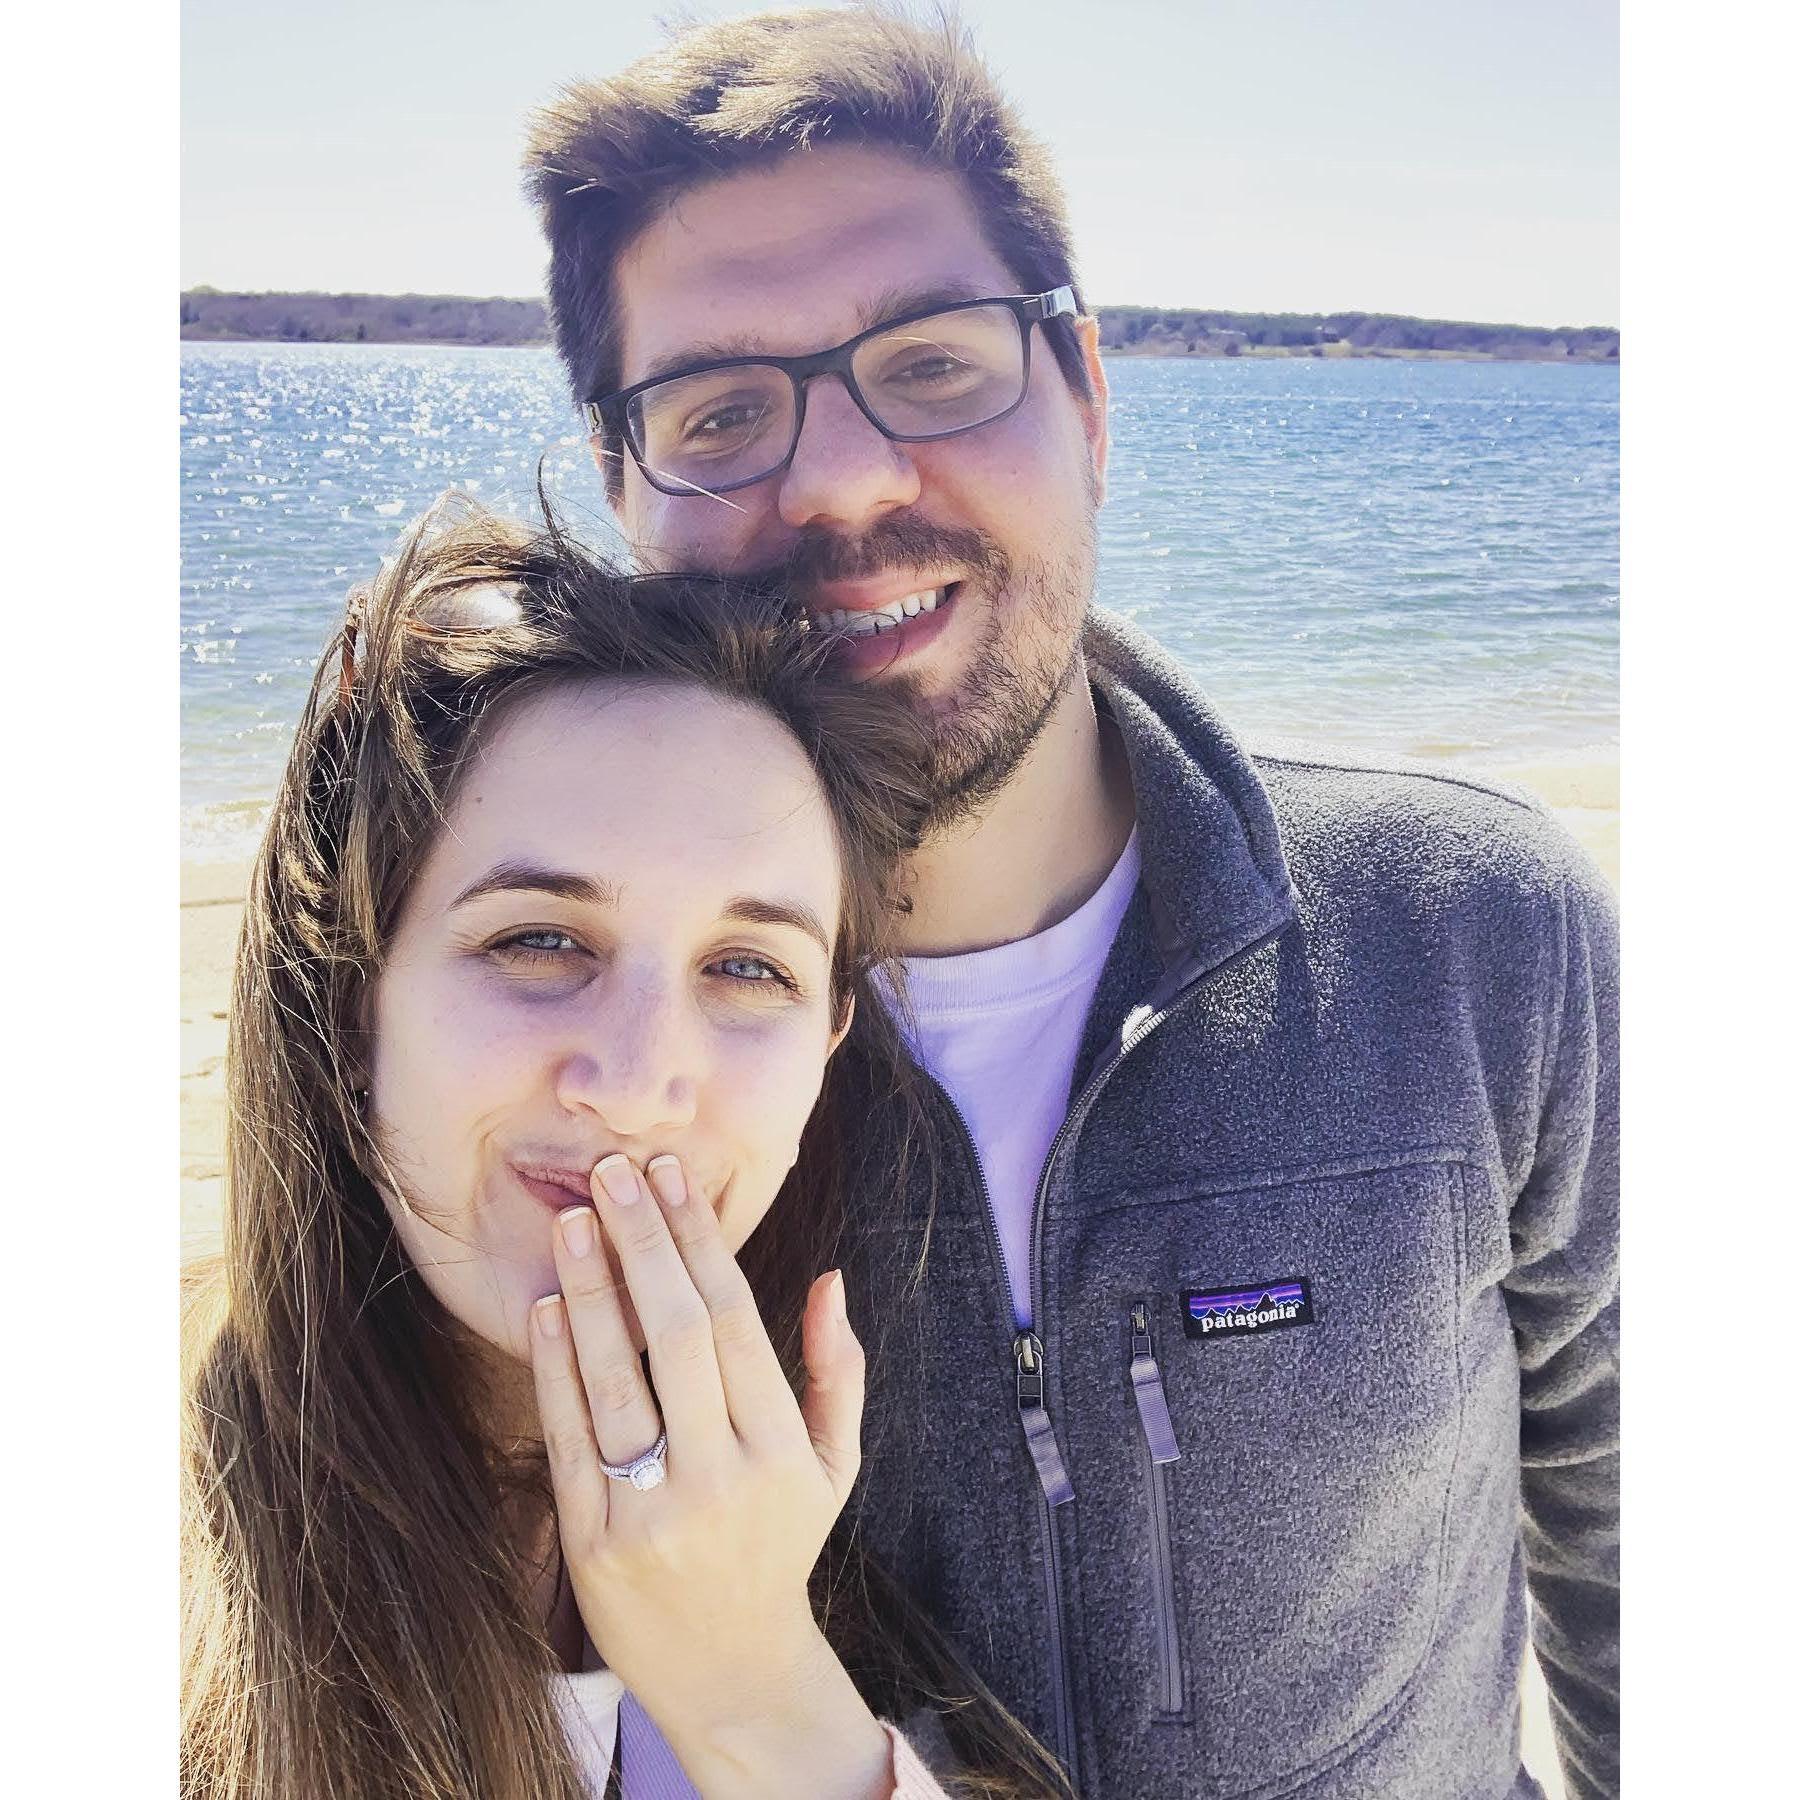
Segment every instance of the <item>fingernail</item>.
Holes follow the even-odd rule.
[[[847,1324],[847,1311],[845,1289],[841,1270],[833,1270],[830,1277],[829,1304],[832,1316],[838,1324]]]
[[[595,1244],[594,1215],[590,1208],[569,1208],[557,1216],[565,1248],[572,1257],[584,1258],[591,1254]]]
[[[688,1198],[688,1191],[680,1161],[674,1154],[665,1154],[652,1159],[646,1166],[646,1175],[659,1200],[666,1206],[671,1208],[680,1206]]]
[[[534,1303],[533,1312],[534,1321],[541,1335],[548,1340],[556,1340],[562,1336],[564,1323],[563,1301],[560,1295],[552,1295],[541,1298]]]
[[[615,1152],[601,1161],[597,1166],[596,1173],[605,1191],[616,1205],[624,1206],[635,1202],[639,1198],[640,1187],[637,1175],[628,1158]]]

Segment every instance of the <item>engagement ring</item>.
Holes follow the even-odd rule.
[[[666,1478],[665,1458],[668,1440],[665,1428],[651,1448],[623,1465],[613,1465],[600,1458],[600,1467],[610,1479],[629,1482],[638,1491],[648,1491],[662,1485]]]

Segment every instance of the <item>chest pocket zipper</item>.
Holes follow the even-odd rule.
[[[1175,1601],[1167,1466],[1180,1457],[1150,1330],[1148,1301],[1138,1301],[1130,1308],[1131,1346],[1130,1377],[1146,1449],[1156,1624],[1158,1684],[1154,1711],[1157,1717],[1175,1717],[1184,1714],[1184,1684]]]

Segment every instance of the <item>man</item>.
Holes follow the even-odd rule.
[[[1530,802],[1455,775],[1247,752],[1150,642],[1091,606],[1108,448],[1097,322],[1080,311],[1061,199],[1049,167],[959,36],[862,10],[772,15],[695,30],[614,80],[572,89],[536,121],[528,162],[548,237],[557,339],[624,534],[650,565],[780,575],[859,678],[900,684],[933,728],[935,820],[913,869],[906,932],[909,1032],[927,1071],[937,1182],[896,1182],[885,1112],[871,1101],[869,1167],[853,1212],[852,1308],[894,1335],[874,1373],[861,1531],[1089,1796],[1528,1797],[1517,1745],[1527,1579],[1571,1792],[1616,1794],[1615,946],[1609,894],[1580,854]]]

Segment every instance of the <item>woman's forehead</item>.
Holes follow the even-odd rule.
[[[617,889],[622,903],[652,895],[699,903],[724,893],[753,892],[770,881],[803,896],[825,916],[835,916],[840,875],[835,830],[817,775],[794,736],[767,710],[687,684],[596,679],[521,699],[485,735],[459,783],[423,879],[440,905],[481,865],[512,861],[566,869]]]

